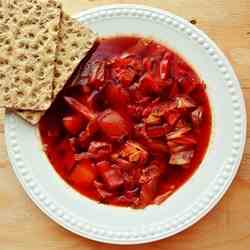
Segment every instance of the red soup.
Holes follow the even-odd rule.
[[[65,87],[40,122],[39,127],[46,154],[54,168],[67,183],[84,195],[96,201],[108,204],[138,208],[142,208],[150,204],[159,204],[177,190],[194,172],[201,162],[208,147],[211,130],[211,113],[205,85],[190,66],[179,56],[161,44],[154,41],[135,37],[117,37],[100,39],[87,58],[83,61]]]

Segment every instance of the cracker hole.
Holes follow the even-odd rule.
[[[0,58],[0,65],[4,65],[8,64],[8,60],[4,58]]]
[[[46,40],[47,42],[48,38],[47,36],[43,36],[42,38],[45,42]]]
[[[15,82],[19,82],[20,80],[20,78],[18,77],[16,77],[14,78]]]
[[[5,75],[4,74],[0,74],[0,79],[4,79],[5,77]]]
[[[6,101],[6,102],[10,100],[10,99],[9,95],[4,95],[4,101]]]
[[[1,32],[8,32],[9,30],[9,29],[8,25],[4,24],[0,25]]]
[[[71,61],[73,61],[77,60],[77,59],[76,55],[75,57],[71,57]]]
[[[79,47],[78,46],[78,45],[75,41],[73,44],[72,42],[72,47],[75,48]]]
[[[20,54],[18,57],[18,58],[20,61],[24,61],[28,59],[26,55],[24,54]]]
[[[55,73],[55,77],[58,78],[62,75],[57,71]]]
[[[20,21],[18,25],[21,27],[23,27],[25,23],[23,22],[25,21]]]
[[[30,78],[26,78],[22,81],[27,85],[30,86],[32,85],[32,79]]]
[[[66,21],[69,21],[70,19],[68,15],[64,17]]]
[[[31,66],[25,66],[25,73],[29,73],[34,71],[34,68]]]
[[[50,48],[48,49],[47,50],[47,54],[52,54],[53,52],[54,51]]]
[[[18,44],[18,48],[24,48],[25,47],[25,43],[23,42],[19,42]]]
[[[29,10],[31,10],[33,7],[33,5],[28,5],[27,8]]]
[[[51,100],[52,99],[48,96],[46,96],[45,98],[45,102],[46,100],[47,102]],[[43,105],[46,109],[47,105],[46,104]]]
[[[28,8],[24,8],[26,9],[22,9],[24,10],[22,11],[24,15],[28,14],[29,13],[29,9]]]
[[[57,64],[60,65],[64,64],[63,63],[61,60],[57,60]]]
[[[58,26],[54,26],[53,29],[55,32],[58,32],[59,28],[58,30]]]
[[[10,45],[7,50],[8,52],[12,52],[13,50],[13,49]]]
[[[5,87],[4,90],[5,93],[10,91],[10,88],[9,87]]]
[[[18,21],[16,17],[15,17],[11,20],[15,23],[19,22]]]
[[[1,13],[0,15],[0,19],[3,19],[4,17]]]
[[[9,22],[10,18],[5,18],[4,23],[7,24]]]
[[[33,44],[31,47],[33,48],[31,49],[38,50],[39,48],[40,47],[36,44]]]
[[[40,78],[43,78],[45,74],[42,68],[39,72],[39,74],[38,74]]]
[[[19,30],[18,29],[15,33],[15,37],[17,37],[21,35],[21,31]]]
[[[52,1],[49,1],[47,4],[47,6],[48,8],[53,7],[57,7],[57,6],[56,2]]]
[[[28,35],[30,38],[34,38],[36,36],[34,34],[30,32]]]
[[[41,10],[42,9],[40,5],[37,5],[36,8],[36,10]]]
[[[82,35],[82,34],[78,32],[77,35],[77,37],[81,37]]]
[[[44,44],[45,43],[41,40],[40,39],[39,43],[42,47]]]
[[[25,47],[27,49],[29,49],[29,44],[26,44]]]
[[[5,44],[8,45],[10,44],[10,40],[8,39],[6,39]]]
[[[49,16],[48,14],[48,19],[51,20],[55,19],[55,15],[54,14],[50,14]]]
[[[16,93],[18,97],[23,97],[24,95],[25,94],[21,91],[19,89]],[[24,102],[22,106],[26,107],[26,104]]]
[[[34,91],[32,91],[31,96],[34,98],[38,97],[37,96],[36,92]]]

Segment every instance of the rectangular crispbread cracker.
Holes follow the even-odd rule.
[[[55,76],[53,83],[53,99],[60,92],[74,71],[82,60],[92,48],[97,38],[96,34],[92,31],[68,15],[63,12],[62,15],[60,25],[59,37],[56,55],[56,59]],[[16,112],[20,116],[30,123],[34,125],[38,123],[44,113],[45,112],[26,111]]]
[[[61,6],[57,1],[53,0],[0,0],[0,107],[5,107],[13,109],[30,110],[46,110],[50,106],[52,99],[52,83],[54,76],[56,47],[58,38],[58,30],[61,13]]]

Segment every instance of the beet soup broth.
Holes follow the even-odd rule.
[[[84,195],[96,201],[108,204],[138,208],[142,208],[150,204],[160,204],[190,178],[198,167],[203,159],[207,149],[211,132],[211,111],[204,84],[193,70],[182,58],[166,47],[152,40],[143,39],[138,37],[115,37],[100,39],[95,48],[81,64],[70,80],[67,85],[41,120],[39,126],[42,141],[47,155],[51,163],[60,176],[75,189]]]

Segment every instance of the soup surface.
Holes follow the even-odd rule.
[[[39,128],[44,149],[52,165],[61,177],[75,189],[84,195],[96,201],[108,204],[138,208],[142,208],[150,204],[160,204],[190,178],[201,162],[208,147],[211,130],[211,113],[205,85],[190,66],[178,55],[161,44],[154,41],[137,37],[115,37],[100,39],[94,48],[81,64],[51,107],[40,121]]]

